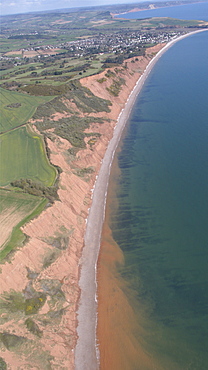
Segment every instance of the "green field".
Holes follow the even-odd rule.
[[[29,178],[35,182],[39,182],[47,186],[53,185],[57,175],[54,167],[49,163],[42,138],[32,131],[29,125],[26,125],[27,121],[31,118],[39,105],[50,101],[54,97],[48,96],[30,96],[25,94],[7,90],[0,88],[1,103],[0,140],[0,186],[7,186],[13,181],[23,178]],[[0,189],[0,221],[1,225],[0,248],[0,262],[13,250],[23,245],[25,240],[25,236],[20,229],[23,224],[42,211],[48,201],[44,198],[30,195],[19,191],[12,191]]]
[[[111,26],[114,31],[118,29],[119,30],[139,30],[152,29],[163,28],[172,26],[181,27],[197,26],[200,22],[196,20],[182,20],[165,17],[154,17],[156,18],[138,19],[129,19],[131,20],[115,18],[115,19],[116,20],[112,21]],[[101,24],[101,25],[98,23],[95,28],[98,30],[108,32],[109,30],[109,24]]]
[[[42,103],[47,102],[53,98],[51,97],[46,97],[28,96],[28,95],[10,91],[0,88],[0,99],[1,111],[0,116],[1,114],[0,127],[0,134],[11,129],[19,126],[27,122],[31,118],[35,111],[38,105]]]
[[[21,232],[20,227],[26,222],[36,215],[40,213],[44,206],[45,206],[46,200],[42,198],[23,193],[0,189],[0,221],[1,225],[0,246],[0,261],[12,250],[17,247],[21,246],[25,239],[25,235]]]
[[[0,152],[0,186],[6,186],[12,181],[22,178],[29,178],[34,181],[40,182],[47,186],[53,185],[56,177],[56,170],[49,162],[46,156],[43,140],[28,127],[30,126],[24,126],[13,130],[0,136],[1,143]]]

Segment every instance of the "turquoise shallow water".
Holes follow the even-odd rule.
[[[121,146],[121,151],[118,155],[118,161],[121,172],[117,183],[118,209],[111,210],[111,226],[114,238],[124,252],[126,265],[120,270],[121,275],[128,283],[132,290],[126,292],[136,312],[144,316],[144,340],[146,344],[146,350],[159,361],[162,369],[208,369],[208,193],[208,31],[186,37],[177,43],[162,56],[149,76],[137,100]]]

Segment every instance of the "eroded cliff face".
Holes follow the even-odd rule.
[[[79,262],[83,247],[86,220],[91,203],[92,191],[108,143],[112,136],[117,119],[138,79],[155,53],[165,45],[158,45],[148,50],[146,56],[127,60],[122,66],[111,68],[98,75],[91,76],[80,80],[81,84],[89,89],[97,96],[111,101],[110,112],[93,113],[94,117],[105,117],[105,121],[101,123],[94,122],[86,132],[101,134],[96,136],[89,136],[85,138],[86,148],[73,153],[71,144],[65,139],[58,137],[51,129],[47,144],[50,150],[50,161],[61,168],[58,193],[59,199],[49,206],[36,218],[23,227],[23,231],[28,237],[27,243],[15,253],[11,260],[2,265],[0,278],[1,308],[1,320],[2,326],[0,334],[2,357],[7,364],[8,369],[74,369],[74,350],[77,338],[76,329],[77,324],[76,313],[79,297]],[[65,101],[70,107],[75,109],[78,115],[83,116],[73,102]],[[58,113],[50,119],[58,120]],[[70,116],[63,112],[65,118]]]

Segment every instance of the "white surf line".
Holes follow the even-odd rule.
[[[77,330],[78,338],[75,350],[75,370],[95,370],[99,369],[99,349],[97,343],[97,338],[96,334],[97,326],[97,263],[99,252],[101,236],[105,213],[105,209],[108,185],[111,167],[115,152],[121,137],[124,128],[128,120],[136,99],[142,88],[145,81],[153,67],[162,55],[175,43],[184,38],[196,33],[207,30],[203,29],[186,34],[172,40],[161,49],[149,63],[142,75],[138,80],[134,88],[131,92],[124,107],[119,116],[115,127],[113,136],[109,143],[103,159],[101,167],[92,190],[92,203],[86,223],[86,229],[84,241],[84,246],[82,256],[80,261],[81,269],[79,284],[81,290],[79,306],[77,311],[78,325]]]

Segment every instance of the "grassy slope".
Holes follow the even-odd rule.
[[[2,224],[6,224],[10,231],[9,237],[4,240],[1,237],[0,254],[0,262],[15,248],[21,246],[25,239],[25,236],[19,228],[27,221],[41,212],[46,204],[46,200],[42,198],[33,196],[28,194],[0,189],[0,219],[3,217]],[[7,216],[5,216],[5,210],[7,210]]]

